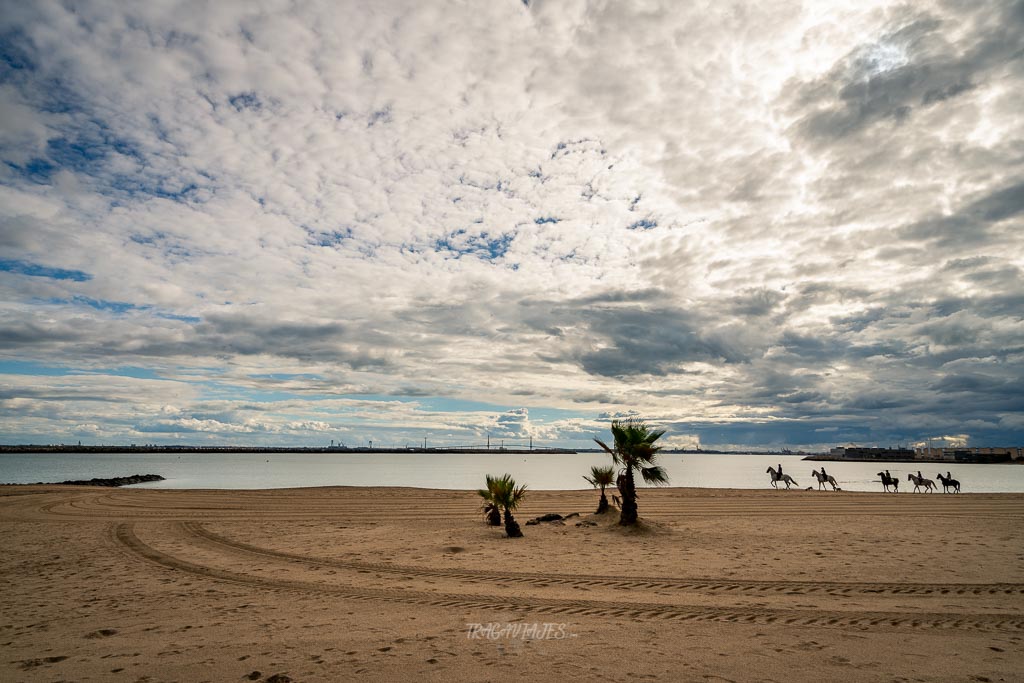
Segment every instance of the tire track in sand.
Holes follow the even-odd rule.
[[[786,610],[746,607],[732,608],[631,602],[618,602],[521,596],[452,594],[401,590],[391,590],[322,584],[314,582],[263,578],[199,565],[162,552],[141,541],[135,533],[133,523],[126,522],[110,526],[112,540],[136,557],[163,568],[204,578],[258,589],[332,595],[349,599],[408,604],[448,609],[452,608],[498,610],[578,616],[597,616],[664,621],[708,621],[765,625],[777,623],[795,626],[902,630],[911,629],[994,631],[1024,633],[1024,615],[916,613],[912,614],[877,612],[833,612],[814,610]]]
[[[758,593],[842,595],[859,594],[926,595],[971,595],[1024,594],[1024,584],[1007,583],[973,584],[899,583],[749,580],[718,578],[633,577],[628,579],[614,575],[548,574],[509,571],[501,573],[470,569],[447,569],[385,563],[374,563],[313,557],[274,550],[237,541],[211,531],[201,522],[181,522],[179,527],[192,536],[237,552],[318,566],[365,572],[374,572],[421,578],[454,579],[471,583],[490,582],[506,584],[513,583],[537,586],[553,585],[619,589],[659,589],[719,593]]]

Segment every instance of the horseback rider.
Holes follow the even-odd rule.
[[[920,470],[918,470],[917,474],[917,478],[919,482],[924,479]]]
[[[827,480],[828,476],[828,475],[823,465],[821,468],[821,476],[822,480]]]
[[[946,475],[946,479],[949,480],[951,480],[952,479],[950,471],[947,471]]]
[[[885,470],[886,478],[890,483],[893,479],[888,469]]]
[[[778,465],[778,471],[776,477],[779,481],[783,478],[783,472],[782,467],[780,462]]]

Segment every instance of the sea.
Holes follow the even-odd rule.
[[[165,481],[138,484],[134,487],[177,489],[260,489],[329,486],[384,486],[473,490],[483,487],[485,474],[499,475],[507,473],[534,490],[570,490],[591,488],[583,478],[593,465],[608,465],[610,457],[597,453],[562,454],[460,453],[429,454],[401,452],[387,453],[172,453],[87,453],[0,454],[0,483],[43,483],[158,473]],[[785,473],[793,477],[800,488],[818,487],[811,471],[824,466],[844,491],[882,491],[878,471],[885,469],[900,480],[900,492],[913,490],[906,473],[919,471],[938,485],[936,473],[949,471],[961,484],[961,492],[1024,492],[1024,465],[1000,464],[823,462],[805,461],[798,456],[743,454],[659,454],[659,462],[668,472],[671,487],[762,489],[771,488],[767,467],[781,464]]]

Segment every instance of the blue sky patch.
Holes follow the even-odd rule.
[[[371,127],[377,124],[384,123],[388,123],[392,121],[392,111],[390,105],[381,109],[371,112],[367,126]]]
[[[9,272],[22,275],[80,282],[92,280],[92,275],[83,271],[50,267],[39,264],[18,260],[0,259],[0,271]]]
[[[154,369],[134,366],[122,366],[122,367],[98,369],[80,370],[76,370],[73,374],[86,374],[128,377],[139,379],[163,379]]]
[[[133,310],[142,310],[150,308],[149,306],[138,306],[134,304],[123,302],[93,299],[88,297],[77,296],[68,301],[63,301],[58,303],[70,303],[87,306],[94,309],[104,311],[109,311],[117,314],[121,314]]]
[[[322,231],[317,231],[307,228],[308,233],[312,242],[318,246],[325,247],[332,247],[342,243],[353,238],[354,234],[352,228],[346,228],[338,230]]]
[[[441,238],[435,241],[433,246],[435,251],[446,251],[453,252],[458,257],[464,255],[474,255],[485,260],[495,260],[504,256],[507,252],[515,234],[506,234],[493,237],[486,233],[479,235],[466,236],[465,230],[459,230],[445,238]]]
[[[487,254],[489,259],[493,260],[503,257],[507,252],[514,237],[511,233],[492,238],[485,234],[473,242],[479,249]]]
[[[35,65],[28,53],[21,44],[26,41],[25,33],[18,31],[9,31],[0,35],[0,83],[8,79],[14,72],[31,70],[35,69]]]
[[[36,157],[23,164],[18,164],[7,161],[5,163],[10,169],[31,182],[38,184],[48,184],[53,173],[56,171],[57,167],[49,161],[45,159]]]
[[[197,323],[201,322],[201,318],[197,316],[192,316],[169,313],[155,313],[154,315],[160,318],[190,323]]]
[[[262,102],[255,92],[249,91],[236,94],[228,98],[229,103],[239,112],[247,110],[252,110],[256,111],[262,109]]]
[[[0,360],[0,374],[28,375],[39,376],[64,376],[72,373],[66,368],[50,366],[45,365],[31,361],[5,360]]]
[[[645,218],[634,222],[628,226],[629,229],[634,230],[647,230],[655,228],[659,224],[654,220],[649,218]]]

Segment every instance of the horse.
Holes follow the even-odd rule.
[[[955,493],[960,493],[960,482],[950,477],[946,477],[940,473],[936,476],[941,482],[944,489],[944,493],[947,493],[949,488],[953,488]]]
[[[786,486],[787,491],[791,485],[799,485],[790,475],[786,474],[781,475],[773,468],[770,465],[765,472],[771,474],[771,484],[773,488],[777,488],[777,482],[782,481]]]
[[[833,476],[825,474],[815,469],[812,471],[812,475],[817,479],[819,490],[823,489],[826,482],[831,485],[834,491],[840,490]]]
[[[920,488],[924,488],[927,493],[933,492],[935,489],[934,481],[923,477],[918,477],[912,473],[908,473],[908,481],[912,481],[915,486],[914,492],[918,492]]]
[[[898,478],[890,476],[885,472],[879,472],[878,475],[880,478],[885,491],[889,492],[889,486],[893,487],[893,492],[898,494],[898,488],[899,482]]]

